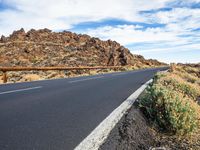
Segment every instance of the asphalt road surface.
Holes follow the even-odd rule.
[[[150,69],[127,72],[113,73],[101,75],[63,79],[41,81],[22,83],[0,85],[0,150],[70,150],[74,148],[102,121],[130,95],[153,76],[157,71],[167,69],[165,68],[159,68],[155,69]]]

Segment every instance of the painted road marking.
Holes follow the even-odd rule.
[[[144,90],[153,80],[150,80],[143,85],[131,95],[118,107],[107,117],[86,137],[79,145],[75,147],[75,150],[98,150],[101,145],[106,139],[111,131],[114,127],[119,121],[122,117],[133,104],[138,97]]]
[[[39,87],[34,87],[22,89],[14,90],[10,91],[0,92],[0,95],[13,93],[25,91],[31,90],[38,89],[42,88],[42,86],[37,86]]]
[[[117,76],[127,74],[129,73],[118,73],[116,74],[112,74],[112,76]]]
[[[102,78],[105,76],[100,76],[98,77],[94,77],[83,79],[70,81],[68,82],[71,83],[80,82],[90,80]]]

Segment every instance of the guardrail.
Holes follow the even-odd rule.
[[[88,70],[99,69],[118,69],[123,67],[121,66],[99,66],[91,67],[85,66],[81,66],[79,67],[0,67],[0,71],[4,72],[3,73],[3,83],[6,83],[7,81],[7,72],[10,71],[41,71],[56,70],[61,70],[59,71],[64,70],[85,70],[90,69]]]

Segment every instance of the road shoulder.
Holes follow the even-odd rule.
[[[153,131],[149,128],[147,124],[148,124],[144,118],[143,115],[137,107],[135,103],[126,113],[113,129],[106,140],[101,146],[99,149],[100,150],[108,150],[106,149],[113,150],[119,150],[148,149],[152,146],[156,144],[155,137],[156,139],[156,137]]]

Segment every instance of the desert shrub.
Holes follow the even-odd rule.
[[[102,70],[102,72],[109,72],[111,70],[107,69],[103,69],[105,70]]]
[[[182,135],[193,132],[194,131],[198,128],[199,124],[199,107],[197,103],[193,101],[190,97],[185,96],[185,94],[173,89],[172,86],[177,86],[177,85],[173,83],[173,84],[166,85],[166,82],[163,82],[163,79],[167,76],[162,74],[158,74],[155,78],[153,83],[148,87],[140,98],[140,106],[145,115],[152,121],[154,125],[158,127],[161,130],[167,131],[174,134],[178,134]],[[181,87],[181,89],[185,90],[184,88],[188,89],[187,85],[186,87]],[[174,79],[173,82],[175,82]]]
[[[179,76],[188,82],[193,83],[197,83],[200,79],[197,77],[193,75],[186,72],[175,72],[175,74]]]
[[[200,70],[199,68],[193,67],[185,66],[183,67],[185,71],[191,74],[192,74],[196,75]]]
[[[200,95],[200,87],[198,85],[190,83],[184,80],[180,77],[176,75],[167,73],[168,74],[164,74],[166,75],[158,81],[161,83],[162,83],[162,85],[166,86],[166,87],[178,92],[184,94],[184,96],[192,98],[194,100],[196,100]],[[161,76],[160,74],[159,76]]]
[[[199,80],[195,82],[196,84],[200,86],[200,80]]]
[[[193,67],[185,65],[181,66],[182,65],[177,65],[176,68],[176,72],[181,73],[180,75],[183,74],[195,77],[195,78],[199,78],[200,68],[198,67]]]
[[[121,71],[127,71],[129,70],[125,67],[118,69]]]

